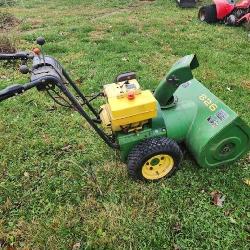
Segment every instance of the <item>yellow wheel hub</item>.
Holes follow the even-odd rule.
[[[167,175],[172,169],[174,165],[174,161],[172,157],[170,155],[164,154],[160,154],[152,157],[146,161],[142,168],[142,173],[143,177],[149,180],[154,180],[159,179]]]

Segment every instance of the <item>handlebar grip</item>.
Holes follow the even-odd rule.
[[[7,99],[18,94],[20,94],[24,92],[25,90],[24,86],[19,84],[17,84],[9,86],[4,89],[0,91],[0,101]]]
[[[0,53],[0,60],[16,60],[20,59],[25,60],[31,59],[35,56],[31,53],[27,52],[16,52],[18,53],[8,54]]]

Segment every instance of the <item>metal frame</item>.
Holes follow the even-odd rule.
[[[103,140],[106,144],[112,148],[117,149],[120,147],[116,142],[114,136],[111,134],[107,134],[96,124],[100,123],[100,119],[99,112],[92,106],[90,102],[94,100],[100,96],[100,93],[93,97],[89,101],[87,98],[81,91],[70,77],[66,70],[53,58],[52,58],[60,67],[61,73],[54,65],[43,63],[38,65],[38,67],[48,66],[53,68],[55,74],[50,75],[48,72],[43,73],[41,77],[22,85],[13,85],[8,87],[0,92],[0,101],[7,99],[14,96],[22,93],[36,86],[40,90],[48,90],[56,86],[59,88],[68,99],[72,105],[78,112],[91,126]],[[80,103],[77,97],[73,94],[71,92],[67,86],[68,83],[71,86],[83,102],[83,104]],[[91,118],[88,114],[83,108],[85,104],[91,112],[96,118]],[[13,57],[6,58],[6,56],[2,59],[0,54],[0,60],[10,60],[21,59],[19,58],[15,58],[11,55]],[[63,76],[67,80],[67,84],[62,81]]]

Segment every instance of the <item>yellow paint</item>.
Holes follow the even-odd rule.
[[[214,112],[218,107],[215,103],[213,103],[211,99],[210,99],[204,94],[203,94],[199,96],[199,100],[201,100],[210,110]]]
[[[111,126],[111,118],[109,114],[110,114],[109,107],[108,109],[108,104],[104,104],[106,105],[102,105],[101,108],[100,118],[102,122],[103,126],[107,127]]]
[[[104,92],[107,97],[107,101],[108,103],[102,106],[102,111],[100,117],[104,126],[111,126],[113,131],[119,131],[125,128],[129,130],[132,130],[141,128],[143,124],[147,123],[149,119],[156,117],[157,113],[157,102],[151,91],[147,90],[143,91],[140,90],[140,86],[136,80],[130,80],[128,84],[133,84],[130,86],[134,86],[135,93],[135,97],[132,101],[127,98],[128,91],[132,89],[125,86],[124,82],[116,84],[108,84],[104,86]]]
[[[167,175],[172,169],[174,165],[174,161],[172,157],[170,155],[166,154],[160,154],[152,157],[148,160],[145,163],[142,168],[142,173],[143,177],[149,180],[156,180],[161,178]]]

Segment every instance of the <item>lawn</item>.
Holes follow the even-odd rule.
[[[199,168],[189,154],[185,154],[181,169],[172,178],[153,183],[134,182],[128,176],[126,166],[119,161],[119,154],[108,148],[89,126],[76,112],[57,106],[43,93],[33,90],[21,96],[0,103],[0,247],[5,244],[6,249],[136,249],[231,249],[248,250],[250,246],[250,233],[249,187],[242,180],[250,177],[249,167],[250,161],[249,155],[235,163],[219,169],[212,170]],[[34,40],[41,35],[46,38],[45,51],[60,60],[87,95],[101,90],[103,84],[112,82],[117,73],[135,70],[141,85],[145,88],[154,89],[171,65],[179,58],[187,54],[196,53],[201,66],[194,72],[196,78],[250,123],[249,109],[250,83],[249,65],[250,57],[249,37],[246,29],[200,23],[197,19],[197,9],[181,9],[177,7],[174,0],[138,1],[126,0],[23,0],[12,6],[0,6],[0,11],[7,11],[15,16],[19,20],[5,32],[19,50],[29,50],[35,46]],[[18,65],[0,64],[0,89],[14,83],[27,81],[27,77],[18,73]],[[212,204],[211,193],[217,191],[226,196],[222,208]]]

